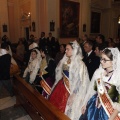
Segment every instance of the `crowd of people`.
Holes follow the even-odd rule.
[[[105,39],[104,35],[100,34],[93,40],[89,39],[87,35],[83,35],[80,42],[75,40],[66,44],[62,44],[60,45],[58,41],[52,35],[52,33],[49,33],[49,37],[45,38],[45,32],[41,32],[41,38],[36,43],[36,39],[33,34],[28,41],[20,39],[17,46],[16,51],[13,55],[10,51],[10,46],[12,45],[8,42],[7,38],[2,40],[3,42],[0,49],[0,74],[0,85],[6,84],[5,79],[7,82],[10,78],[10,69],[12,69],[11,64],[18,64],[22,70],[20,74],[23,79],[41,94],[52,104],[57,107],[60,111],[64,113],[72,120],[120,120],[120,68],[119,70],[120,62],[120,53],[119,49],[120,45],[120,39],[113,40],[112,38]],[[16,59],[17,63],[13,60]],[[22,67],[20,66],[24,66],[24,70]]]

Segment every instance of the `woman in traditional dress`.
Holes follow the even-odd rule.
[[[101,66],[95,72],[91,82],[86,96],[84,102],[82,110],[83,115],[81,116],[79,120],[120,120],[120,114],[119,116],[120,110],[120,53],[118,49],[116,48],[107,48],[103,50],[101,57]]]
[[[80,116],[81,112],[81,111],[78,109],[82,107],[82,104],[86,93],[87,87],[89,84],[89,79],[87,69],[85,65],[82,60],[82,53],[81,49],[79,45],[76,41],[74,41],[67,44],[66,49],[66,53],[63,58],[59,63],[56,69],[56,80],[54,85],[52,89],[51,95],[49,97],[49,101],[55,106],[62,112],[66,114],[71,120],[78,120]]]
[[[52,85],[53,86],[55,78],[54,80],[55,68],[56,67],[54,59],[50,56],[50,51],[49,47],[46,46],[46,47],[41,48],[40,52],[41,52],[42,59],[40,67],[40,69],[37,76],[36,77],[34,84],[36,89],[46,98],[47,98],[50,93],[51,89]]]
[[[24,72],[23,77],[23,79],[24,77],[26,81],[31,84],[33,83],[37,75],[38,71],[40,67],[41,61],[42,60],[40,55],[40,51],[36,49],[33,49],[31,53],[29,63],[27,67]]]

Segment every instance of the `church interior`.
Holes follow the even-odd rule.
[[[97,35],[101,34],[105,36],[106,42],[108,38],[112,38],[114,40],[120,40],[120,0],[0,0],[0,44],[2,43],[5,36],[7,37],[11,45],[11,48],[14,59],[17,60],[18,65],[23,71],[25,63],[21,57],[19,60],[15,54],[17,50],[16,49],[17,45],[20,40],[24,40],[29,41],[31,35],[34,36],[35,42],[39,44],[39,40],[43,32],[46,38],[49,36],[49,33],[52,33],[52,35],[59,44],[66,44],[71,41],[75,40],[81,43],[83,34],[89,36],[89,39],[95,40]],[[22,81],[21,77],[17,75],[18,73],[22,74],[18,69],[17,73],[10,76],[10,81],[12,81],[13,88],[14,94],[12,95],[8,92],[5,86],[0,87],[0,120],[58,120],[70,120],[67,116],[58,110],[45,99],[25,81]],[[20,48],[19,51],[23,51]]]

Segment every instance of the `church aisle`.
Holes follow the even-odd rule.
[[[5,88],[2,86],[2,88],[0,90],[0,120],[32,120],[28,114],[27,113],[22,106],[14,107],[14,106],[16,102],[16,98],[15,96],[11,97]]]

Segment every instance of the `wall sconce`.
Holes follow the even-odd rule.
[[[54,31],[55,29],[54,30],[55,24],[56,23],[52,20],[50,23],[50,31]]]
[[[29,19],[31,18],[31,13],[30,12],[28,13],[24,13],[24,16]]]
[[[118,24],[120,24],[120,15],[118,18]]]
[[[31,17],[31,13],[29,12],[27,16],[30,17]]]
[[[23,13],[21,17],[21,20],[24,20],[31,19],[31,13],[30,12],[28,13]]]

